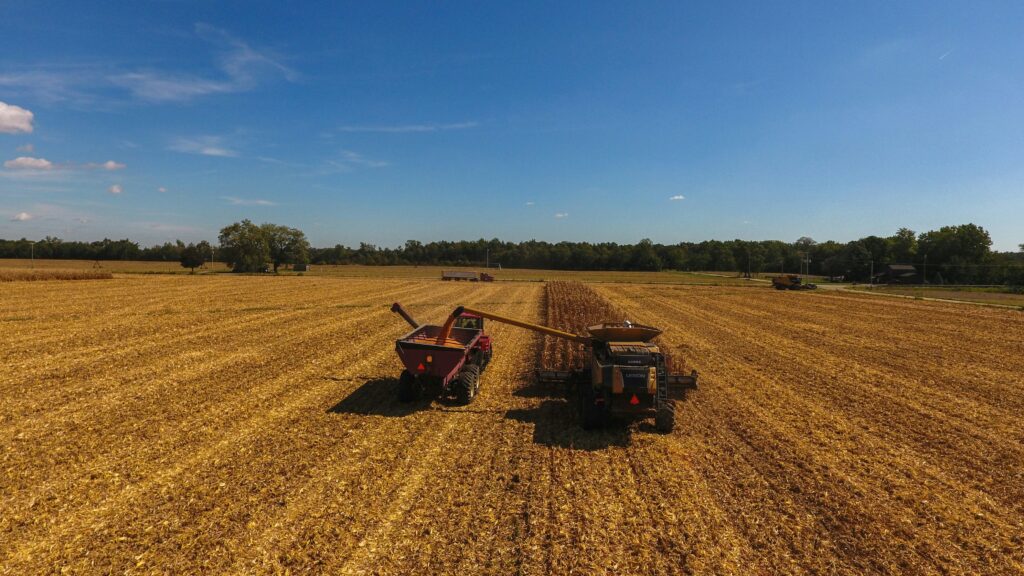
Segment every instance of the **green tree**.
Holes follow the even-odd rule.
[[[948,226],[921,234],[918,240],[918,253],[928,257],[929,269],[939,271],[947,282],[969,282],[982,277],[982,269],[978,265],[987,262],[991,254],[991,238],[985,229],[974,224],[965,224],[957,226]]]
[[[904,227],[899,229],[896,233],[888,239],[890,246],[890,253],[895,263],[910,263],[914,261],[917,254],[918,245],[916,233],[912,230]]]
[[[283,264],[303,264],[309,262],[309,255],[310,245],[305,235],[301,230],[284,226],[267,223],[260,226],[266,242],[274,272],[277,273],[279,266]]]
[[[630,269],[634,270],[649,271],[661,271],[663,263],[654,249],[652,241],[648,239],[643,239],[638,244],[633,247],[632,253],[630,259]]]
[[[223,228],[220,232],[219,239],[222,257],[232,268],[233,272],[261,272],[270,260],[270,249],[263,230],[247,219]]]
[[[202,266],[205,260],[203,253],[195,244],[190,244],[181,250],[180,262],[182,267],[189,268],[194,275],[195,268]]]

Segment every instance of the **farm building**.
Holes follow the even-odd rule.
[[[899,264],[891,264],[886,266],[883,270],[875,275],[874,282],[884,284],[916,284],[921,282],[920,276],[917,270],[913,265]]]

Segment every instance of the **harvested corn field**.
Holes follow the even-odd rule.
[[[1024,369],[1024,316],[1017,312],[826,293],[792,293],[761,289],[566,284],[510,283],[467,285],[415,280],[179,276],[122,278],[96,283],[11,283],[0,286],[0,514],[0,573],[194,573],[533,574],[822,573],[1004,573],[1024,571],[1024,463],[1021,380]],[[396,403],[399,371],[393,342],[409,328],[387,309],[397,299],[421,322],[438,323],[458,304],[574,329],[598,308],[665,329],[659,343],[701,374],[701,389],[678,407],[676,431],[659,436],[642,422],[621,422],[601,431],[583,432],[562,390],[532,383],[531,373],[540,358],[558,362],[568,354],[530,332],[489,322],[495,353],[474,403],[463,407],[442,400]]]

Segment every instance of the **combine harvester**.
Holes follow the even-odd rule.
[[[812,283],[805,282],[801,276],[794,274],[783,274],[772,278],[772,286],[778,290],[810,290],[817,289],[817,285]]]
[[[415,331],[397,342],[399,354],[408,369],[403,374],[404,379],[410,370],[409,353],[402,351],[415,344],[409,337],[435,337],[432,342],[424,343],[431,351],[450,350],[451,358],[441,372],[457,369],[453,365],[463,358],[472,358],[473,336],[465,332],[466,319],[480,319],[480,335],[484,318],[576,342],[588,351],[588,365],[576,371],[537,371],[537,379],[542,382],[569,384],[575,388],[582,425],[587,430],[605,425],[612,413],[635,415],[654,415],[657,430],[665,433],[673,431],[675,420],[675,401],[684,399],[686,390],[697,388],[697,371],[687,375],[670,373],[660,349],[650,341],[662,333],[658,328],[628,323],[606,323],[588,327],[588,337],[461,306],[454,310],[442,327],[432,326],[422,332]],[[401,306],[396,303],[391,310],[401,310]]]

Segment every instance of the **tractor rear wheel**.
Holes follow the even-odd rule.
[[[400,376],[398,388],[398,397],[400,402],[412,402],[420,399],[422,395],[422,385],[414,375],[405,369]]]
[[[453,384],[453,391],[458,402],[463,405],[469,405],[479,389],[479,366],[472,364],[467,364],[459,374]]]
[[[674,429],[675,417],[675,401],[667,398],[666,400],[658,402],[655,415],[655,426],[658,431],[662,433],[670,433]]]

